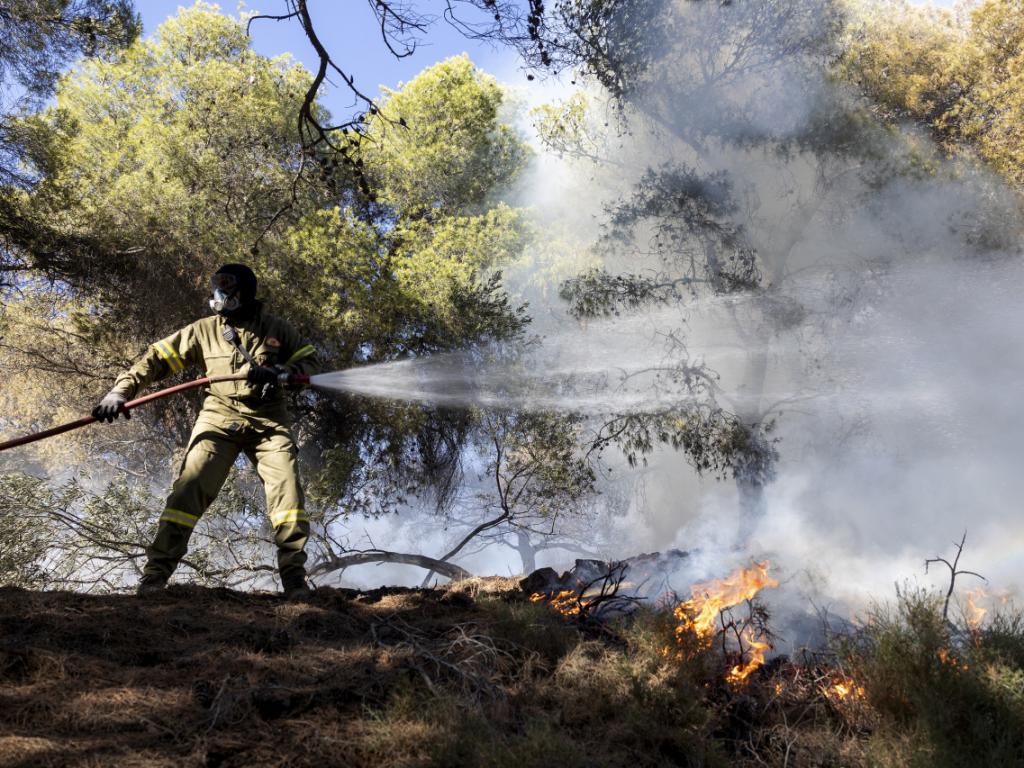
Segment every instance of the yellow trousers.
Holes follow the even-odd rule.
[[[186,553],[189,539],[196,524],[219,492],[239,453],[243,451],[254,464],[266,492],[267,509],[275,534],[280,576],[285,586],[304,579],[306,556],[304,548],[309,536],[309,520],[304,508],[304,495],[298,478],[296,450],[288,427],[257,427],[242,419],[233,421],[216,414],[201,413],[195,425],[180,472],[168,497],[155,539],[147,551],[148,561],[144,571],[144,581],[167,580]]]

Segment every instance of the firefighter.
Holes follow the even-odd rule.
[[[309,594],[305,568],[309,523],[297,470],[296,450],[290,431],[290,420],[282,390],[288,374],[310,374],[316,368],[316,349],[303,341],[291,325],[266,311],[256,298],[257,280],[251,269],[242,264],[226,264],[212,276],[210,307],[216,313],[197,321],[153,344],[136,364],[117,378],[113,387],[92,412],[98,420],[112,422],[119,414],[130,415],[122,406],[150,383],[194,366],[204,369],[207,377],[247,372],[247,380],[212,383],[204,394],[202,408],[194,426],[178,477],[167,499],[155,539],[146,551],[148,560],[137,591],[140,596],[161,592],[186,551],[192,530],[220,490],[239,453],[244,452],[255,465],[266,494],[267,508],[278,550],[279,573],[286,599],[300,599]]]

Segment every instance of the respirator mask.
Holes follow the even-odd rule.
[[[238,280],[235,275],[218,272],[213,276],[211,281],[212,295],[209,301],[210,308],[215,312],[222,315],[234,313],[241,308],[242,303],[240,297]]]

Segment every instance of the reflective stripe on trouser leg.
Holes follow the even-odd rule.
[[[192,529],[220,491],[240,449],[231,435],[222,429],[200,420],[194,427],[189,447],[162,514],[156,538],[147,550],[148,561],[143,573],[152,576],[169,577],[185,554]]]
[[[298,521],[285,523],[275,527],[275,542],[278,548],[278,562],[281,579],[287,588],[289,581],[301,580],[305,575],[305,563],[307,559],[305,547],[309,537],[310,525],[308,519],[304,519]]]
[[[269,516],[275,531],[275,542],[278,548],[278,563],[282,580],[301,577],[305,571],[306,554],[304,548],[309,536],[309,521],[304,509],[304,496],[298,476],[297,453],[290,434],[282,429],[265,435],[253,447],[249,453],[255,464],[265,490]]]

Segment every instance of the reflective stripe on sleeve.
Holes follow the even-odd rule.
[[[286,361],[285,365],[289,365],[307,357],[315,353],[315,348],[311,345],[305,345],[299,349]]]
[[[183,370],[185,367],[185,363],[178,353],[177,349],[172,346],[168,345],[170,349],[172,355],[177,362],[179,366],[179,370]]]
[[[200,517],[181,510],[166,508],[160,519],[161,522],[171,522],[186,527],[190,529],[194,528]]]
[[[291,510],[286,510],[270,513],[269,517],[274,528],[287,523],[304,522],[309,522],[308,516],[304,509],[293,509]]]
[[[167,363],[172,373],[177,373],[184,369],[184,364],[180,357],[170,344],[164,341],[159,341],[154,345],[158,351]]]

